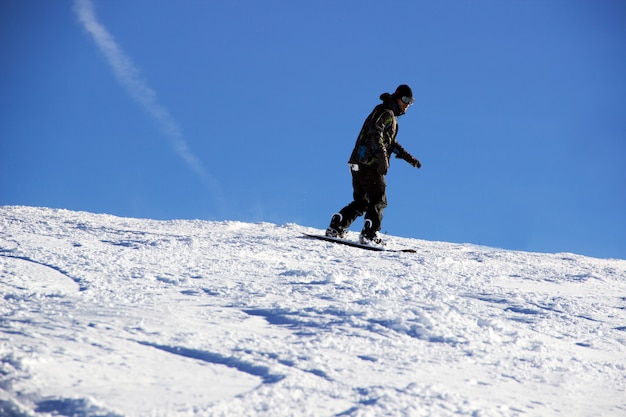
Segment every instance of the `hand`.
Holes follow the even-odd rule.
[[[396,158],[398,158],[402,159],[406,161],[411,165],[419,169],[421,165],[420,161],[415,158],[410,154],[408,152],[404,151],[399,154],[396,155]]]
[[[412,155],[408,154],[402,159],[404,159],[411,165],[419,169],[421,166],[421,165],[420,161],[413,157]]]
[[[380,175],[386,175],[388,171],[389,165],[386,159],[381,159],[383,160],[379,160],[379,163],[377,169],[377,173]]]

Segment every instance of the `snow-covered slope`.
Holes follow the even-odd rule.
[[[0,415],[5,416],[401,416],[626,416],[626,262],[563,254],[525,253],[475,246],[388,237],[390,244],[415,248],[417,253],[379,253],[303,238],[300,233],[316,231],[302,226],[198,221],[154,221],[30,207],[0,207]]]

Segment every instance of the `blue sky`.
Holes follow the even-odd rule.
[[[351,200],[350,176],[346,163],[363,120],[379,101],[378,96],[404,82],[411,86],[417,101],[399,121],[398,141],[423,163],[420,171],[394,159],[388,177],[388,201],[382,231],[393,235],[542,252],[565,252],[626,259],[626,1],[596,0],[293,1],[68,1],[29,0],[0,3],[0,205],[33,205],[147,218],[264,221],[326,228],[331,215]]]

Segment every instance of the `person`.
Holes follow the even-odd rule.
[[[393,94],[384,93],[379,96],[383,103],[377,105],[366,119],[356,141],[355,146],[348,163],[351,170],[353,190],[353,201],[333,215],[325,234],[330,237],[345,238],[347,230],[356,219],[365,213],[364,226],[359,237],[360,244],[368,244],[384,245],[383,241],[378,234],[381,225],[384,209],[387,205],[385,176],[389,168],[390,158],[392,154],[417,168],[421,168],[421,163],[401,146],[395,139],[398,132],[397,118],[405,113],[414,100],[411,88],[406,83],[397,87]]]

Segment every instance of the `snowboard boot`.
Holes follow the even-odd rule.
[[[359,238],[359,242],[363,245],[372,245],[385,246],[386,244],[384,240],[379,236],[377,232],[374,232],[373,235],[366,235],[362,233],[360,234]]]
[[[385,243],[375,230],[372,229],[372,222],[370,219],[366,219],[365,222],[364,227],[359,237],[359,242],[364,245],[370,245],[374,244],[375,245],[384,246]]]
[[[332,217],[331,222],[329,226],[326,230],[325,234],[327,237],[340,238],[346,238],[347,233],[346,229],[342,225],[343,216],[339,213],[335,213]]]

